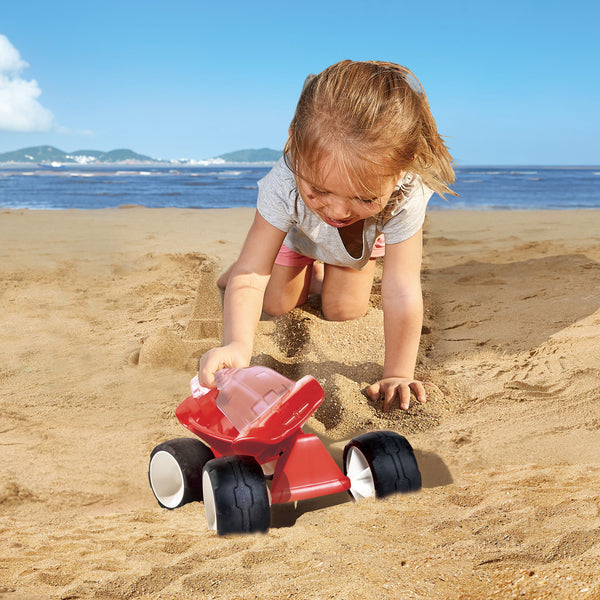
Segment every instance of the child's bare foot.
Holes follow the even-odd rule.
[[[216,283],[219,289],[223,290],[225,289],[227,284],[230,277],[231,271],[235,263],[231,265],[230,265],[227,270],[220,275],[217,280]]]

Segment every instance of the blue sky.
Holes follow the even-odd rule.
[[[6,0],[0,13],[0,152],[49,143],[64,150],[129,148],[155,157],[203,159],[241,148],[282,147],[304,77],[344,58],[390,60],[410,67],[423,83],[439,126],[458,164],[600,164],[600,45],[597,40],[600,11],[595,0],[570,2],[507,0],[500,2],[430,0],[422,3],[381,0],[362,1],[236,2],[106,0],[101,2]]]

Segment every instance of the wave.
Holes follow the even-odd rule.
[[[74,208],[102,208],[127,203],[151,207],[172,206],[200,208],[222,208],[240,206],[256,207],[257,181],[266,174],[270,167],[214,165],[210,167],[173,166],[165,167],[144,166],[140,168],[111,165],[100,167],[76,165],[60,171],[41,170],[34,167],[0,168],[0,207],[13,208],[59,209]],[[432,210],[457,209],[484,210],[520,210],[584,208],[600,208],[600,196],[598,191],[600,168],[570,169],[513,166],[505,168],[492,166],[457,168],[457,181],[454,189],[460,196],[447,202],[434,195],[429,205]]]
[[[216,174],[216,178],[219,179],[228,179],[232,177],[236,177],[242,174],[242,172],[237,172],[233,171],[231,172],[224,172]]]

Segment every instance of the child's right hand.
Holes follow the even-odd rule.
[[[232,343],[210,350],[201,357],[198,363],[198,377],[199,381],[202,386],[212,388],[216,387],[214,376],[215,372],[223,368],[243,368],[249,366],[251,355],[243,345],[232,341]]]

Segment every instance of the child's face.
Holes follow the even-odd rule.
[[[385,208],[401,175],[378,179],[377,195],[368,197],[357,197],[351,184],[336,167],[320,170],[320,180],[318,184],[312,184],[302,178],[298,178],[299,191],[306,205],[326,223],[337,228],[345,227],[379,213]]]

